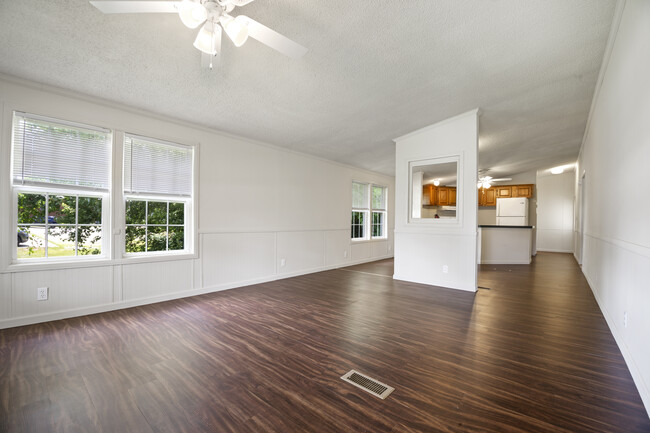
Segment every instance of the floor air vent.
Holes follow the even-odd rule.
[[[345,381],[366,391],[382,399],[384,399],[394,391],[394,388],[353,370],[351,370],[340,378]]]

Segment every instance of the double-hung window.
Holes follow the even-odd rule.
[[[367,227],[369,218],[369,200],[368,189],[369,185],[364,183],[354,182],[352,184],[352,203],[351,226],[351,239],[368,239],[368,231]]]
[[[124,148],[123,174],[125,205],[125,253],[130,254],[182,251],[191,251],[192,231],[193,163],[193,151],[192,147],[125,133]]]
[[[14,112],[12,136],[12,185],[17,246],[14,258],[19,261],[35,259],[73,259],[80,256],[107,256],[108,202],[111,179],[110,175],[112,134],[110,130],[58,120],[20,112]]]
[[[386,187],[371,185],[371,206],[372,210],[371,217],[371,238],[386,238],[386,233],[387,204],[386,203],[387,199],[386,195]]]

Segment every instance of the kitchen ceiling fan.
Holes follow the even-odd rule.
[[[491,183],[494,182],[509,181],[513,179],[511,178],[493,178],[490,176],[480,176],[479,174],[479,182],[477,183],[477,187],[480,188],[488,189],[491,187]]]
[[[212,69],[214,64],[220,59],[222,28],[236,47],[242,46],[249,36],[291,58],[300,58],[307,52],[306,48],[256,21],[244,15],[233,17],[230,13],[237,7],[245,6],[254,0],[202,0],[158,1],[118,0],[114,1],[90,0],[91,4],[105,14],[128,13],[177,13],[185,26],[191,29],[195,29],[202,25],[197,35],[193,45],[202,52],[201,65]]]

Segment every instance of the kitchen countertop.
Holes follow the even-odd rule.
[[[479,228],[506,228],[525,229],[531,229],[535,227],[533,226],[520,226],[502,225],[478,225]]]

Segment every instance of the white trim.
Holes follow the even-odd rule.
[[[526,260],[518,261],[511,261],[505,262],[501,260],[480,260],[482,261],[478,264],[481,265],[489,264],[500,265],[529,265],[531,264],[531,260],[525,261]]]
[[[549,249],[537,248],[537,252],[543,252],[562,253],[568,253],[573,254],[574,252],[573,250],[555,249]]]
[[[411,226],[436,227],[434,226],[449,227],[463,227],[462,210],[462,206],[457,203],[456,210],[456,216],[454,219],[448,218],[443,219],[427,218],[412,218],[413,202],[413,168],[422,166],[455,162],[457,167],[457,180],[456,184],[457,192],[457,197],[462,196],[463,168],[462,169],[463,153],[430,158],[411,160],[407,160],[408,184],[408,204],[406,225]]]
[[[4,329],[14,327],[68,318],[100,313],[155,303],[237,288],[299,276],[323,271],[336,269],[364,263],[387,259],[394,256],[387,255],[355,261],[338,265],[324,266],[278,275],[277,274],[265,277],[222,284],[195,289],[191,289],[150,297],[117,302],[40,314],[19,317],[0,320],[0,329]]]

